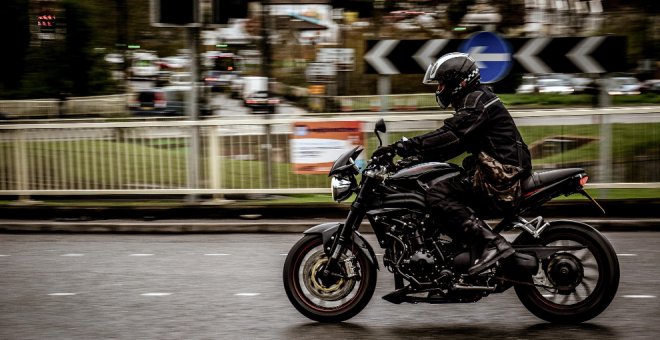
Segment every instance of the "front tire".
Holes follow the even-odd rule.
[[[363,252],[359,250],[347,250],[341,255],[340,264],[344,273],[350,262],[354,263],[354,271],[357,276],[353,278],[340,278],[330,279],[321,277],[321,270],[327,262],[328,257],[323,250],[322,235],[314,234],[306,235],[293,246],[286,259],[283,271],[283,282],[286,293],[290,301],[298,311],[310,319],[320,322],[339,322],[349,319],[357,314],[368,304],[375,290],[377,275],[376,267],[371,263]],[[355,257],[354,261],[350,260]]]
[[[615,251],[607,239],[590,226],[569,221],[549,226],[537,240],[525,232],[513,243],[529,245],[572,246],[585,246],[582,250],[557,252],[541,260],[541,265],[537,274],[528,278],[530,282],[552,288],[544,288],[526,285],[515,285],[515,292],[522,303],[531,313],[544,320],[556,323],[572,324],[584,322],[597,316],[606,309],[613,299],[618,289],[620,273],[618,260]]]

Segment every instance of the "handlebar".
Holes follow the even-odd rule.
[[[387,172],[393,173],[408,167],[421,163],[422,159],[418,156],[414,156],[403,158],[395,162],[394,161],[395,155],[388,154],[384,154],[379,156],[372,156],[370,162],[367,167],[368,169],[372,166],[382,166],[386,168]]]

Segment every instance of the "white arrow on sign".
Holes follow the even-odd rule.
[[[551,38],[537,38],[529,40],[516,54],[512,55],[521,65],[531,73],[539,74],[552,73],[552,70],[543,62],[536,55],[544,49],[546,45],[550,42]]]
[[[483,62],[503,62],[511,60],[511,55],[508,53],[482,53],[488,46],[475,46],[469,49],[468,54],[474,58],[479,68],[488,68]]]
[[[434,62],[435,58],[441,50],[445,47],[449,40],[447,39],[433,39],[426,42],[412,57],[424,71],[428,66]]]
[[[399,42],[399,40],[381,40],[371,49],[365,54],[363,58],[380,74],[398,74],[400,73],[396,67],[387,59],[387,55],[394,49]]]
[[[606,71],[593,58],[589,56],[602,42],[606,38],[603,36],[592,37],[586,38],[581,41],[566,55],[573,63],[585,73],[603,73]]]

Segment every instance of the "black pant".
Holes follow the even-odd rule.
[[[428,190],[426,199],[428,204],[431,208],[432,215],[434,219],[446,234],[453,238],[465,238],[464,223],[474,215],[482,198],[473,192],[471,180],[466,176],[459,175],[437,183]]]

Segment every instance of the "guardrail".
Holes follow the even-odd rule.
[[[303,193],[328,193],[329,180],[325,174],[305,175],[292,173],[289,139],[294,121],[361,120],[368,155],[377,144],[372,132],[375,121],[383,115],[387,122],[389,140],[399,139],[401,135],[416,135],[439,127],[448,114],[338,114],[330,117],[304,117],[288,119],[261,119],[257,116],[239,120],[217,119],[198,121],[163,121],[141,122],[22,124],[0,125],[0,195],[17,195],[25,198],[31,195],[199,194],[270,193],[290,194]],[[593,188],[660,188],[660,110],[656,107],[638,108],[520,111],[511,112],[534,154],[535,169],[577,166],[585,167],[592,177]],[[640,145],[636,155],[620,155],[620,149],[627,145]],[[198,149],[190,147],[196,133],[201,137]],[[199,150],[197,158],[190,157],[191,150]]]

